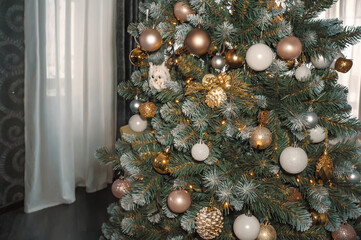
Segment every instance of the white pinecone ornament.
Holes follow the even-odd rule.
[[[217,237],[222,232],[223,224],[223,219],[221,211],[219,209],[210,207],[203,207],[198,213],[195,219],[196,229],[197,233],[204,239],[213,239]]]

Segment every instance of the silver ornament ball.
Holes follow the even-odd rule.
[[[200,142],[194,145],[191,150],[191,154],[194,160],[199,161],[203,161],[207,159],[209,155],[209,147],[201,141]]]
[[[218,52],[217,55],[213,57],[211,63],[213,68],[217,69],[221,69],[225,66],[226,62],[226,61]]]
[[[142,102],[137,99],[133,99],[135,100],[132,100],[129,106],[130,106],[130,108],[133,113],[138,113],[139,111],[139,107],[141,103],[142,105]]]
[[[299,81],[306,81],[311,75],[311,70],[309,68],[304,65],[300,66],[300,67],[296,69],[295,74],[295,78]]]
[[[318,117],[316,113],[309,111],[310,112],[306,112],[301,115],[301,117],[302,121],[307,128],[313,128],[317,125],[318,121]]]
[[[360,183],[361,177],[359,172],[355,170],[347,177],[347,179],[350,183],[355,184]]]

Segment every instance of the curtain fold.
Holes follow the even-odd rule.
[[[347,73],[339,73],[339,83],[349,88],[348,101],[352,108],[352,116],[360,118],[361,116],[361,73],[360,69],[361,63],[361,45],[359,42],[358,44],[348,48],[343,51],[343,54],[349,59],[353,59],[353,66],[351,70]],[[338,18],[343,21],[345,26],[361,26],[361,0],[340,0],[336,3],[321,16],[322,17],[331,19],[334,18]]]
[[[25,173],[25,211],[29,212],[64,203],[71,203],[75,201],[75,186],[84,186],[88,192],[93,192],[104,188],[112,179],[112,172],[110,168],[100,165],[94,155],[97,148],[103,146],[112,147],[114,143],[116,122],[115,117],[116,107],[115,98],[116,81],[115,30],[115,0],[30,0],[25,2],[25,134],[26,150]]]
[[[138,18],[138,9],[140,0],[117,0],[117,34],[116,38],[117,46],[117,82],[118,84],[123,81],[129,80],[134,68],[131,64],[129,60],[129,53],[137,46],[131,36],[127,33],[127,29],[128,25],[132,22],[136,22]],[[122,97],[118,96],[117,101],[117,138],[119,138],[119,128],[127,123],[132,114],[129,108],[129,102],[125,101]]]

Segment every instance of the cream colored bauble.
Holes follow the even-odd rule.
[[[209,155],[209,147],[201,141],[200,142],[194,145],[191,150],[191,154],[194,160],[199,161],[203,161],[207,159]]]
[[[318,55],[318,56],[314,58],[315,57],[311,57],[311,61],[312,65],[316,67],[318,69],[323,69],[327,68],[331,65],[331,61],[330,61],[321,55]]]
[[[129,120],[128,124],[131,130],[132,130],[139,133],[144,131],[147,127],[147,120],[143,118],[138,114],[134,114]]]
[[[345,57],[342,53],[338,53],[338,54],[333,60],[330,66],[330,68],[335,69],[335,64],[338,58],[344,58]]]
[[[319,143],[326,139],[326,132],[324,128],[318,125],[317,126],[309,130],[310,140],[311,138],[312,143]]]
[[[287,172],[291,174],[296,174],[300,173],[307,167],[308,161],[308,157],[306,153],[303,149],[296,147],[286,147],[282,152],[280,156],[280,164],[283,169]]]
[[[274,58],[273,52],[270,47],[265,44],[261,43],[257,43],[259,44],[252,45],[247,51],[246,56],[246,61],[250,68],[251,68],[256,71],[263,71],[269,67],[272,63]]]
[[[297,68],[295,72],[295,76],[298,81],[306,81],[311,75],[311,70],[307,67],[304,65],[303,65],[298,68]]]
[[[243,240],[254,240],[258,237],[260,230],[260,224],[258,220],[255,216],[251,215],[242,214],[236,218],[233,224],[233,230],[238,239]]]

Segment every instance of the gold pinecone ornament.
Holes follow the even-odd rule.
[[[212,207],[203,207],[198,213],[195,219],[196,229],[197,232],[202,239],[213,239],[219,236],[219,235],[222,231],[223,225],[223,219],[221,211],[219,209]]]
[[[209,107],[213,108],[218,107],[219,107],[227,100],[227,96],[226,93],[222,87],[216,87],[211,90],[210,90],[206,96],[206,100],[205,101]]]

